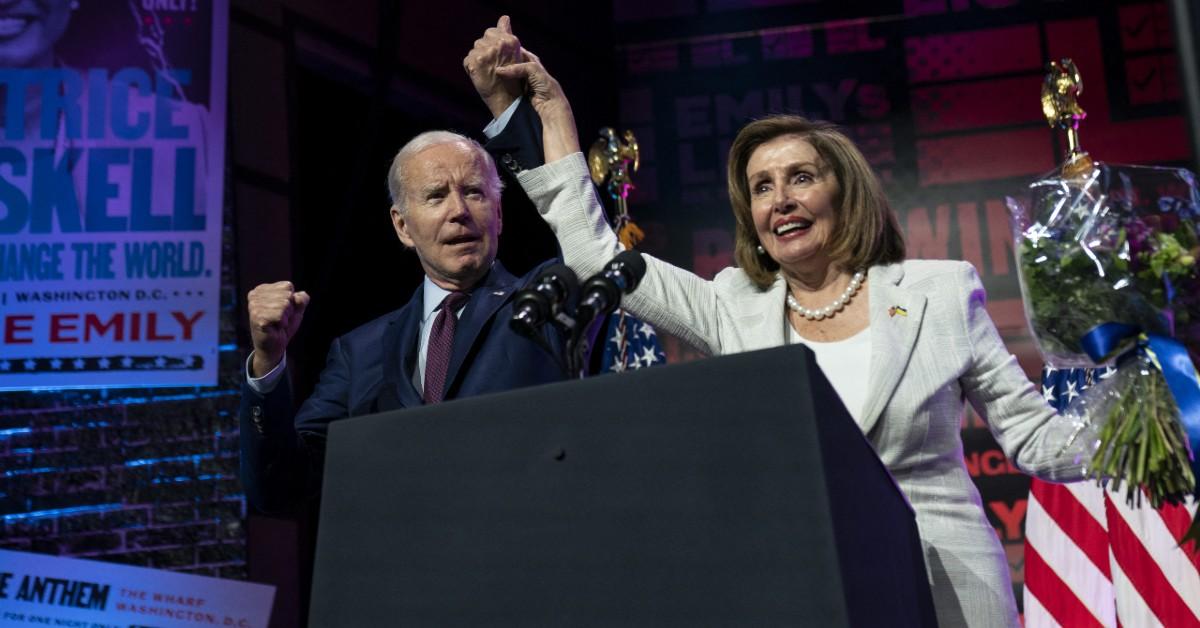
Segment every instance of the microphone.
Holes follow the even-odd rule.
[[[563,307],[574,293],[578,292],[578,279],[575,273],[563,263],[557,263],[545,269],[525,288],[517,292],[514,298],[514,313],[510,320],[510,328],[523,335],[532,337],[549,320],[568,331],[575,326],[575,320],[564,311]]]
[[[628,250],[620,253],[611,260],[602,271],[586,281],[583,286],[579,304],[576,309],[576,322],[582,329],[595,320],[612,312],[619,304],[621,295],[630,293],[636,288],[646,271],[646,263],[638,251]]]

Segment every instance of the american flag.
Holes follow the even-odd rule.
[[[666,363],[665,354],[653,327],[627,313],[619,308],[609,317],[604,334],[605,342],[603,350],[600,372],[621,372]]]
[[[1126,503],[1123,492],[1106,491],[1091,481],[1068,484],[1054,484],[1033,479],[1026,518],[1024,614],[1026,628],[1057,627],[1200,627],[1200,557],[1176,544],[1189,525],[1197,504],[1165,505],[1156,511],[1147,505],[1134,509]],[[1063,370],[1047,368],[1043,371],[1043,396],[1060,411],[1094,382],[1110,374],[1113,370]]]

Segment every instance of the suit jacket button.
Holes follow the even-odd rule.
[[[507,153],[502,156],[501,161],[507,168],[515,174],[520,173],[523,169],[516,161],[512,155]]]
[[[262,419],[262,414],[263,414],[261,406],[256,406],[251,407],[251,418],[252,424],[256,432],[261,435],[265,434],[265,430]]]

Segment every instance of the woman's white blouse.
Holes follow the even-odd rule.
[[[822,342],[803,338],[789,325],[789,344],[803,344],[813,351],[818,365],[837,393],[851,416],[861,428],[863,411],[867,398],[869,384],[863,374],[870,372],[871,341],[869,326],[853,336],[844,340],[829,342]]]

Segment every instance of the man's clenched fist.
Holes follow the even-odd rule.
[[[282,360],[288,344],[298,329],[311,297],[304,291],[296,292],[292,283],[287,281],[258,285],[249,292],[247,300],[251,335],[254,352],[251,368],[251,375],[256,378],[265,375]]]

